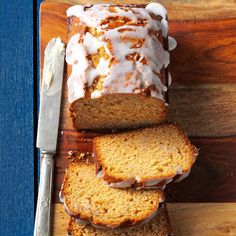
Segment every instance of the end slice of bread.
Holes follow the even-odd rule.
[[[82,98],[78,99],[71,104],[69,109],[73,124],[74,127],[79,130],[89,130],[124,129],[134,129],[140,127],[146,127],[163,123],[166,118],[168,109],[164,101],[159,99],[141,94],[109,94],[98,98],[93,99],[87,98]]]
[[[175,124],[164,124],[155,127],[102,136],[95,138],[93,145],[95,157],[97,165],[97,172],[111,187],[122,188],[132,187],[141,188],[153,188],[162,187],[176,178],[182,179],[187,176],[198,154],[198,150],[192,145],[181,127]]]
[[[152,220],[145,224],[139,226],[133,227],[124,228],[112,230],[108,230],[100,229],[96,228],[91,225],[84,225],[77,223],[75,219],[71,218],[68,228],[68,235],[75,236],[88,236],[92,235],[101,236],[152,236],[168,236],[172,235],[168,216],[167,211],[165,206],[163,204],[163,207],[159,208],[157,214]]]
[[[87,222],[87,221],[96,226],[99,226],[111,228],[116,228],[120,226],[133,226],[145,222],[153,217],[156,213],[160,202],[163,201],[163,195],[162,191],[156,190],[143,191],[143,190],[136,191],[131,189],[126,190],[122,189],[113,189],[106,185],[102,179],[96,177],[95,168],[91,154],[79,154],[81,155],[74,156],[66,172],[60,195],[61,199],[68,214],[83,221]]]

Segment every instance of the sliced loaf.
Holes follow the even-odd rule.
[[[133,226],[145,222],[150,219],[156,214],[159,204],[163,199],[162,191],[156,190],[143,191],[143,190],[136,191],[131,189],[127,190],[121,189],[113,189],[106,185],[101,178],[97,178],[95,172],[95,167],[93,162],[93,158],[91,154],[80,154],[73,157],[66,172],[60,195],[61,200],[64,204],[65,209],[69,215],[79,219],[81,221],[89,222],[96,226],[115,228],[121,226]]]
[[[69,108],[74,127],[80,130],[107,129],[115,129],[134,128],[159,124],[165,120],[167,113],[167,99],[166,92],[171,81],[167,68],[170,61],[168,47],[168,25],[166,9],[160,4],[156,3],[152,3],[147,5],[139,4],[122,4],[120,5],[98,4],[86,6],[80,5],[70,7],[67,11],[68,21],[68,42],[67,46],[66,59],[68,66],[68,99],[70,104]]]
[[[162,187],[169,182],[178,177],[178,178],[182,179],[188,175],[195,160],[198,153],[197,149],[191,144],[181,127],[175,124],[164,124],[156,127],[142,129],[115,134],[101,136],[94,139],[93,147],[97,166],[97,174],[102,177],[111,187],[124,188],[128,187],[151,188]]]
[[[108,230],[100,229],[94,227],[90,225],[84,225],[77,223],[75,219],[71,218],[68,229],[68,234],[72,236],[89,236],[93,235],[100,236],[145,236],[168,236],[172,235],[171,233],[171,229],[168,217],[167,211],[165,206],[163,204],[163,207],[159,208],[157,214],[152,220],[145,224],[139,226],[133,227],[124,228],[112,230]]]

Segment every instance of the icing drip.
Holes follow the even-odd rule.
[[[166,19],[167,15],[167,12],[164,6],[158,3],[151,3],[147,5],[146,8],[147,9],[151,12],[156,15],[158,15],[162,16],[162,18]]]
[[[151,91],[151,96],[164,100],[163,94],[167,91],[167,87],[162,83],[159,76],[161,69],[166,68],[170,61],[169,52],[164,50],[162,43],[158,40],[158,34],[162,33],[165,38],[168,36],[168,23],[166,19],[167,14],[165,9],[161,4],[153,3],[149,3],[146,8],[136,8],[112,6],[107,4],[98,4],[88,7],[79,5],[71,7],[67,10],[67,17],[74,16],[80,18],[80,23],[88,27],[96,29],[98,33],[96,36],[89,32],[83,35],[78,33],[71,37],[67,47],[66,58],[67,63],[72,66],[72,72],[68,80],[69,97],[69,103],[77,99],[85,96],[85,92],[86,86],[92,86],[96,78],[103,78],[102,86],[99,88],[95,88],[91,94],[91,98],[95,98],[110,93],[140,93],[151,85],[155,85],[156,89]],[[95,55],[102,48],[107,56],[102,55],[98,61],[98,63],[95,67],[88,56]],[[111,26],[112,20],[118,18],[126,21],[126,24],[116,25]],[[163,17],[160,22],[153,18],[153,14]],[[142,22],[141,26],[138,22]]]
[[[175,49],[177,45],[177,43],[175,39],[173,37],[169,36],[168,39],[168,43],[169,51],[171,51]]]
[[[97,49],[100,47],[102,47],[102,45],[93,35],[88,32],[85,35],[84,40],[83,42],[86,47],[89,54],[92,54],[97,53]]]
[[[168,71],[168,86],[170,86],[172,82],[172,78],[170,73]]]

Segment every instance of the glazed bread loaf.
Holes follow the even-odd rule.
[[[121,133],[102,136],[95,138],[93,142],[94,153],[97,165],[97,169],[98,175],[102,177],[111,187],[124,188],[130,187],[149,188],[163,187],[164,185],[173,180],[177,176],[181,178],[187,177],[198,153],[197,149],[191,144],[184,132],[177,124],[164,124],[156,127],[140,129]]]
[[[94,227],[90,225],[84,225],[77,223],[75,219],[71,218],[68,229],[68,234],[72,236],[89,236],[93,235],[100,236],[168,236],[172,235],[167,212],[166,208],[163,204],[163,207],[159,208],[156,216],[150,221],[145,224],[139,226],[133,227],[124,228],[112,230],[108,230],[100,229]]]
[[[70,163],[65,175],[63,184],[60,195],[60,199],[64,204],[65,209],[69,215],[77,218],[81,222],[89,222],[95,226],[111,228],[116,228],[120,226],[131,226],[146,222],[152,218],[156,213],[160,202],[163,201],[163,192],[158,190],[136,191],[131,189],[127,190],[111,188],[104,183],[102,179],[96,177],[95,168],[91,154],[82,154],[78,155],[75,155]]]
[[[66,59],[68,66],[68,98],[70,105],[69,109],[73,122],[74,127],[80,130],[117,129],[134,128],[158,124],[165,120],[167,111],[166,94],[167,88],[170,83],[170,78],[168,74],[167,67],[169,63],[168,40],[168,25],[166,11],[164,7],[157,3],[152,3],[147,5],[110,5],[106,4],[88,5],[84,6],[80,5],[74,6],[67,10],[69,29],[68,37],[69,39],[66,54]]]

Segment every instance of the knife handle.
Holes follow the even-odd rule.
[[[53,171],[54,163],[53,154],[51,153],[42,153],[42,158],[40,174],[40,180],[38,196],[36,212],[35,220],[34,235],[35,236],[49,236],[50,234],[51,222],[51,201],[52,187]]]

